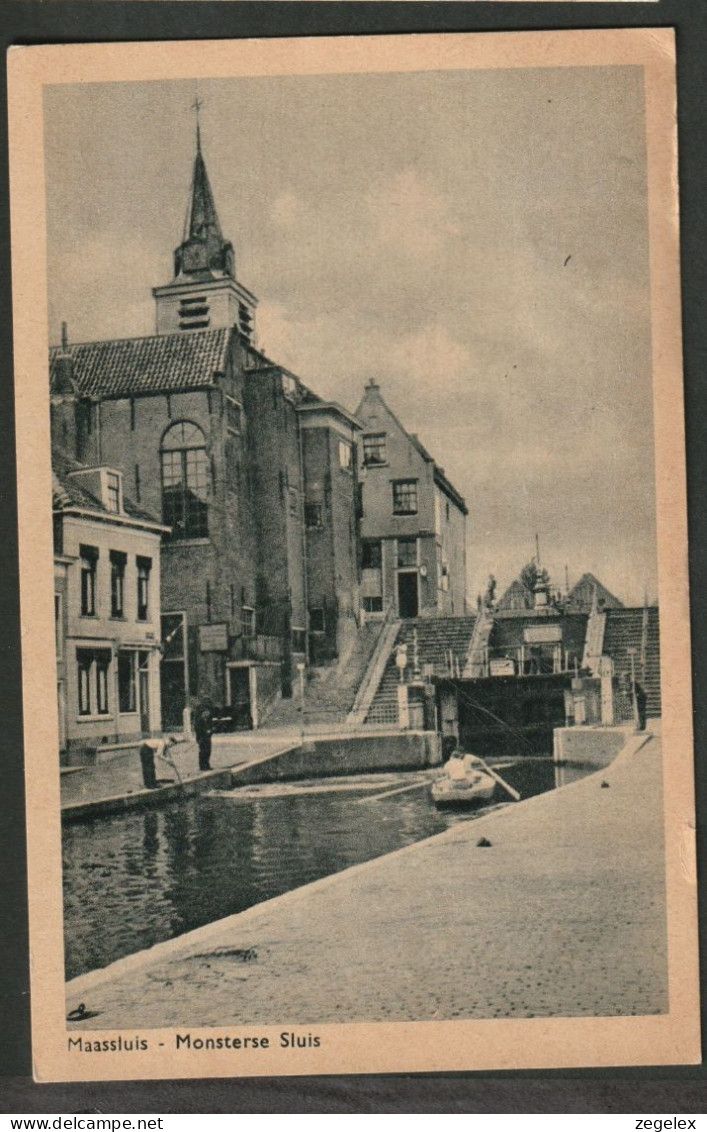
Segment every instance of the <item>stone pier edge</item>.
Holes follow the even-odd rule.
[[[176,956],[183,958],[196,956],[206,947],[211,936],[221,934],[231,924],[240,925],[267,910],[276,909],[300,899],[315,890],[321,891],[340,880],[387,864],[392,858],[422,850],[434,843],[455,839],[467,826],[455,825],[446,830],[372,859],[328,875],[228,916],[214,921],[188,932],[117,960],[107,966],[80,975],[66,983],[67,996],[79,996],[99,986]],[[474,820],[474,828],[481,828],[490,821],[502,819],[504,814],[515,811],[518,806],[526,808],[542,802],[551,794],[560,797],[568,791],[581,787],[598,774],[635,755],[653,735],[650,731],[638,733],[628,733],[626,742],[610,764],[563,786],[493,810]]]

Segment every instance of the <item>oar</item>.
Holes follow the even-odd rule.
[[[521,794],[512,787],[495,771],[479,756],[475,756],[484,767],[489,775],[502,786],[515,801],[521,801]]]
[[[426,779],[420,781],[384,792],[371,797],[366,797],[356,800],[356,804],[362,804],[380,800],[404,792],[429,785],[429,781]]]

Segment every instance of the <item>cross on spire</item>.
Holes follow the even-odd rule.
[[[195,111],[196,121],[196,137],[197,151],[201,152],[200,129],[200,123],[199,112],[204,102],[198,98],[198,93],[190,107]]]

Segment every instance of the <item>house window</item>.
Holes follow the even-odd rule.
[[[381,569],[382,563],[382,544],[381,540],[362,540],[362,569]]]
[[[382,465],[387,463],[386,445],[386,433],[377,433],[375,434],[368,434],[363,436],[363,462],[366,467],[378,465]]]
[[[106,506],[109,511],[115,513],[120,513],[121,509],[121,477],[119,473],[111,472],[106,472]]]
[[[314,608],[309,610],[309,622],[310,632],[315,633],[325,633],[325,613],[323,608]]]
[[[128,650],[121,650],[118,655],[118,690],[119,712],[127,714],[136,712],[136,682],[135,669],[136,653]]]
[[[417,566],[417,538],[411,538],[409,539],[397,539],[397,567],[413,567]]]
[[[321,503],[305,503],[305,524],[308,529],[316,529],[323,527],[323,508]]]
[[[392,483],[393,497],[393,513],[396,515],[410,515],[417,514],[418,508],[418,491],[417,480],[399,480]]]
[[[98,548],[90,546],[80,545],[81,571],[80,577],[81,587],[81,616],[96,616],[96,588],[97,566],[99,554]]]
[[[110,551],[111,583],[111,618],[123,618],[125,614],[124,600],[125,590],[125,571],[127,556],[124,552]]]
[[[241,404],[234,399],[227,395],[226,398],[226,418],[227,430],[235,434],[240,434],[242,427],[242,409]]]
[[[77,654],[78,680],[78,707],[80,716],[109,715],[109,672],[111,660],[110,650],[90,650],[78,649]]]
[[[294,653],[304,654],[306,650],[306,634],[304,629],[300,628],[292,628],[292,649]]]
[[[298,506],[299,498],[297,489],[290,487],[288,490],[289,508],[290,514],[294,516],[298,516]]]
[[[148,621],[150,616],[150,577],[152,566],[152,559],[139,556],[137,558],[137,619],[141,621]]]
[[[446,520],[449,521],[450,519],[450,506],[449,502],[446,502]]]
[[[364,597],[363,602],[364,611],[367,613],[379,613],[383,611],[383,599],[381,595],[377,596]]]
[[[188,539],[208,537],[208,503],[210,476],[204,434],[198,426],[186,421],[180,421],[169,428],[163,438],[161,449],[162,489],[162,509],[164,522],[172,528],[172,537],[176,539]]]
[[[253,638],[255,631],[255,613],[252,607],[243,606],[241,612],[241,626],[243,638]]]
[[[347,471],[351,471],[352,467],[352,451],[353,453],[352,444],[346,441],[339,440],[338,446],[339,460],[341,469]]]

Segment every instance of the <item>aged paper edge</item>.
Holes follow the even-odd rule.
[[[8,55],[12,248],[23,667],[34,1072],[37,1080],[50,1081],[332,1073],[373,1073],[693,1063],[700,1059],[696,878],[684,862],[694,854],[694,806],[685,458],[680,321],[674,35],[671,29],[622,29],[606,31],[459,34],[312,39],[104,44],[12,48]],[[53,639],[50,443],[46,368],[47,348],[46,248],[42,87],[51,84],[272,75],[423,71],[480,68],[609,66],[630,64],[645,69],[659,567],[662,652],[663,739],[666,775],[665,810],[670,1012],[662,1016],[330,1025],[317,1028],[324,1040],[320,1049],[300,1050],[296,1058],[277,1050],[191,1052],[186,1060],[169,1051],[175,1031],[148,1030],[153,1043],[165,1040],[165,1053],[153,1049],[139,1056],[108,1052],[79,1061],[68,1054],[65,1019],[57,719],[52,712],[37,712],[35,704],[53,704],[56,676]],[[275,1039],[282,1026],[258,1027],[258,1032]],[[216,1038],[230,1030],[211,1027],[198,1033]]]

